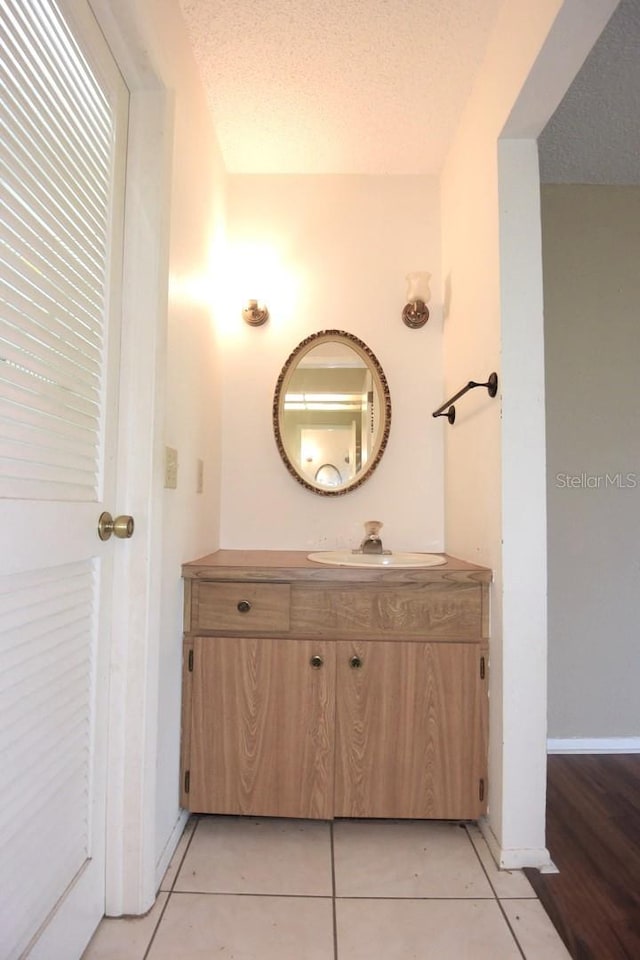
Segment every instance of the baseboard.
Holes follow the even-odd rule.
[[[552,754],[579,754],[583,753],[596,754],[640,753],[640,737],[614,737],[610,738],[570,738],[556,739],[552,738],[547,740],[547,753]]]
[[[156,886],[157,891],[161,884],[172,857],[185,828],[189,816],[189,812],[181,809],[178,818],[174,826],[157,863],[155,872]]]
[[[492,830],[487,817],[479,819],[478,825],[493,857],[499,869],[514,870],[530,867],[536,868],[544,872],[555,873],[557,870],[550,858],[547,848],[516,848],[506,849],[502,847]]]

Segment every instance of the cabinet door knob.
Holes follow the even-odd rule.
[[[316,669],[320,669],[324,664],[324,660],[322,656],[318,655],[313,655],[310,659],[310,664],[312,668]]]
[[[240,600],[237,605],[237,610],[241,613],[248,613],[251,609],[251,603],[246,600]]]
[[[360,657],[356,655],[351,657],[349,662],[352,669],[358,669],[362,667],[362,661]]]

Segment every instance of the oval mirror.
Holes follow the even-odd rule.
[[[288,470],[307,489],[324,496],[341,495],[360,486],[377,466],[387,443],[391,419],[391,402],[386,378],[378,361],[369,348],[355,336],[339,330],[327,330],[311,335],[300,343],[288,358],[277,381],[273,405],[273,422],[277,447]]]

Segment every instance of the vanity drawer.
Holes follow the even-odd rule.
[[[291,588],[289,584],[238,582],[196,582],[192,588],[192,630],[196,632],[209,631],[244,634],[250,633],[288,632],[290,624],[290,596]]]
[[[308,584],[293,588],[291,608],[292,629],[298,635],[311,638],[404,640],[413,639],[479,641],[483,635],[483,591],[481,583],[434,582],[425,584],[418,583],[395,586],[362,584],[339,588],[335,583],[330,586]]]

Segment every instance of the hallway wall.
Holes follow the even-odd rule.
[[[451,552],[484,562],[495,571],[492,599],[488,829],[503,867],[545,863],[546,717],[546,584],[544,386],[539,191],[536,138],[558,103],[615,6],[615,0],[602,0],[586,9],[578,0],[549,0],[534,6],[525,0],[504,4],[442,176],[443,274],[445,278],[444,359],[445,393],[496,369],[500,377],[500,401],[494,404],[478,396],[467,405],[464,420],[447,434],[445,453],[446,541]]]
[[[555,739],[637,737],[639,733],[637,596],[640,583],[640,457],[640,420],[638,416],[638,382],[640,370],[640,271],[640,186],[544,185],[542,189],[548,477],[549,612],[549,737]]]

